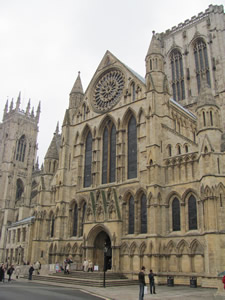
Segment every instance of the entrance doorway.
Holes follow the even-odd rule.
[[[112,265],[112,254],[111,241],[108,235],[105,231],[100,231],[96,237],[94,244],[94,248],[93,259],[94,265],[98,265],[100,271],[103,271],[104,267],[104,258],[105,260],[105,267],[106,265],[107,269],[111,269]]]

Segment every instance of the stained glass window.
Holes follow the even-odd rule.
[[[128,234],[133,234],[134,232],[134,198],[131,196],[129,200],[129,219],[128,230]]]
[[[172,203],[172,225],[173,231],[179,231],[180,229],[180,203],[178,199],[176,198],[175,197]]]
[[[147,205],[146,196],[144,193],[141,198],[141,233],[147,233]]]
[[[185,99],[185,86],[184,81],[183,62],[181,52],[176,49],[177,50],[173,50],[170,57],[171,65],[172,77],[172,81],[173,99],[177,101]]]
[[[73,236],[77,236],[77,230],[78,216],[77,204],[74,205],[73,218]]]
[[[209,65],[208,60],[207,48],[206,43],[202,40],[204,39],[199,39],[195,42],[194,47],[194,52],[196,71],[196,76],[198,91],[200,91],[202,76],[203,74],[204,76],[205,74],[208,85],[211,86],[210,77]]]
[[[135,178],[137,177],[137,136],[136,119],[132,116],[129,121],[128,126],[128,179]]]
[[[25,155],[26,149],[26,140],[25,135],[22,135],[20,139],[18,140],[17,144],[16,159],[17,160],[23,162],[24,162]]]
[[[115,182],[116,172],[116,129],[113,123],[112,122],[108,122],[108,123],[104,130],[103,135],[103,141],[102,162],[102,183],[105,184],[103,183]]]
[[[85,158],[84,175],[84,187],[88,187],[91,186],[92,180],[91,175],[92,175],[91,171],[92,173],[92,136],[90,130],[89,132],[86,139],[85,150]]]
[[[188,209],[189,225],[189,230],[193,230],[197,229],[197,211],[196,200],[194,196],[192,195],[191,195],[188,201]]]

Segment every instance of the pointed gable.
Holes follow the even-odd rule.
[[[47,152],[45,156],[45,159],[54,159],[58,160],[59,158],[59,149],[61,142],[61,135],[60,135],[56,132],[55,132],[49,147]]]

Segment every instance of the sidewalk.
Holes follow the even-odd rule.
[[[224,300],[224,297],[218,296],[216,294],[218,289],[203,288],[197,287],[199,288],[191,288],[188,286],[176,286],[172,287],[164,286],[156,286],[156,295],[148,294],[144,296],[144,300],[150,300],[150,299],[154,300],[158,299],[163,300],[180,300],[178,299],[187,300],[212,300],[214,299],[219,300]],[[61,284],[57,283],[34,280],[33,283],[38,283],[50,285],[54,285],[60,287],[66,287],[81,290],[90,294],[102,297],[103,299],[112,300],[139,300],[139,285],[130,286],[126,286],[101,288],[97,287],[81,286],[65,284]],[[21,278],[17,281],[28,281],[25,279]]]

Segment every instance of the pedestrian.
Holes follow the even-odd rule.
[[[15,270],[13,265],[11,265],[7,272],[7,273],[9,277],[8,278],[8,282],[12,281],[11,280],[11,277],[14,271]]]
[[[32,264],[29,269],[29,278],[27,279],[32,280],[32,276],[34,269]]]
[[[91,260],[89,260],[88,265],[88,273],[89,271],[93,272],[93,264]]]
[[[139,300],[143,300],[144,298],[144,287],[146,286],[145,279],[145,268],[146,267],[142,266],[141,270],[138,275],[139,283],[139,289],[140,287],[139,294]]]
[[[149,277],[150,289],[150,293],[156,294],[155,289],[154,276],[156,276],[156,273],[155,275],[151,269],[150,272],[148,276]]]
[[[88,271],[88,262],[85,257],[83,264],[83,271],[86,272]]]
[[[225,277],[224,275],[222,281],[224,285],[224,290],[225,288]]]
[[[4,264],[1,264],[0,269],[0,282],[3,282],[4,284],[5,273],[5,269]]]

